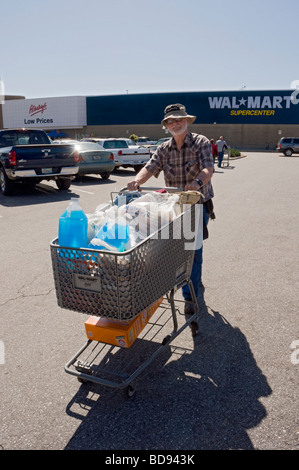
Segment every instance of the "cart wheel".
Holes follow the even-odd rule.
[[[90,382],[86,379],[80,378],[82,377],[77,377],[78,381],[83,384]]]
[[[134,396],[136,391],[136,384],[129,384],[127,388],[127,396],[130,398]]]
[[[167,344],[171,338],[171,335],[168,335],[163,339],[162,344],[163,346]]]
[[[194,321],[195,322],[191,322],[191,328],[192,336],[195,337],[197,335],[199,326],[198,327],[198,323]]]

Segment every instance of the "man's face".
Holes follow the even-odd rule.
[[[188,118],[181,118],[171,119],[171,118],[167,120],[166,125],[172,135],[174,136],[186,133],[187,132],[188,124]]]

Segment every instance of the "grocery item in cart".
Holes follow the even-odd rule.
[[[119,205],[114,205],[105,211],[102,210],[88,216],[88,228],[89,248],[122,252],[131,249],[147,237],[156,232],[163,226],[170,223],[180,213],[180,209],[178,205],[179,195],[175,195],[155,193],[156,194],[146,194],[133,199],[127,204],[120,204],[121,196],[119,199]]]
[[[61,216],[60,215],[59,221],[58,242],[60,246],[64,246],[78,248],[87,246],[87,234],[88,222],[87,217],[84,212],[79,203],[79,198],[72,198],[67,208]]]
[[[117,223],[113,221],[107,221],[100,229],[95,236],[91,241],[88,246],[90,248],[102,250],[106,250],[122,252],[127,249],[127,244],[129,240],[129,227],[125,219],[118,219]]]
[[[163,301],[163,297],[162,297],[146,308],[138,315],[133,319],[125,321],[119,321],[112,319],[103,318],[96,316],[90,316],[85,322],[85,328],[87,337],[89,340],[96,341],[127,348],[131,346],[157,309]]]

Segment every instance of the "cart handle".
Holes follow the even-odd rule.
[[[184,188],[172,187],[160,188],[162,187],[139,187],[138,190],[131,191],[126,188],[128,187],[123,187],[125,188],[120,189],[119,194],[120,194],[127,191],[129,192],[146,191],[155,191],[159,190],[164,189],[168,192],[180,192],[184,191]]]

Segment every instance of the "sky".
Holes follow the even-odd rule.
[[[251,0],[244,2],[237,0],[28,0],[1,0],[0,7],[1,34],[0,77],[6,95],[20,95],[30,98],[69,96],[82,96],[191,91],[283,90],[299,87],[299,73],[297,21],[299,16],[299,0]]]

